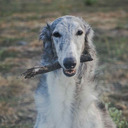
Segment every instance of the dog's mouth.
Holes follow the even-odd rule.
[[[72,69],[66,70],[63,69],[63,72],[66,76],[71,77],[75,75],[76,73],[76,69]]]

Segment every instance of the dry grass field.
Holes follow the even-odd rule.
[[[99,64],[98,68],[96,72],[97,82],[97,88],[101,94],[101,98],[105,103],[109,103],[123,112],[123,116],[128,120],[128,0],[97,0],[97,2],[91,5],[85,4],[84,0],[74,1],[76,0],[12,0],[0,0],[0,128],[32,128],[35,120],[36,114],[34,100],[34,91],[36,88],[39,76],[26,80],[20,75],[20,74],[26,70],[26,69],[39,64],[42,52],[42,42],[38,40],[40,29],[44,26],[46,22],[49,22],[60,16],[65,15],[73,15],[77,16],[82,17],[92,26],[95,32],[94,42],[96,46],[98,54],[99,60]]]

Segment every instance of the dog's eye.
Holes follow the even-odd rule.
[[[55,37],[61,37],[61,34],[58,32],[54,32],[53,35]]]
[[[82,30],[78,30],[76,34],[77,36],[78,34],[78,36],[83,34],[83,31]]]

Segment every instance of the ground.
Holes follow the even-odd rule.
[[[58,1],[56,0],[22,0],[22,2],[18,0],[5,0],[0,2],[0,128],[31,128],[35,121],[36,114],[34,100],[34,91],[37,85],[38,80],[38,76],[27,80],[22,77],[21,73],[25,71],[26,69],[36,65],[39,65],[42,52],[42,42],[38,40],[40,29],[44,26],[46,22],[49,22],[60,16],[65,15],[73,15],[81,17],[91,25],[95,32],[94,43],[95,43],[99,59],[99,64],[98,68],[96,72],[97,84],[97,89],[101,95],[101,99],[106,103],[110,103],[118,109],[123,111],[123,115],[128,121],[128,0],[112,0],[114,1],[108,0],[99,0],[93,5],[85,5],[85,0],[76,1],[70,0],[69,1],[63,0]]]

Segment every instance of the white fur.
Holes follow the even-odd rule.
[[[61,70],[56,74],[60,76],[59,77],[55,77],[57,76],[53,73],[48,73],[47,80],[48,83],[49,97],[46,102],[41,95],[36,96],[36,100],[37,98],[40,103],[36,103],[40,105],[41,105],[39,109],[40,116],[44,117],[45,114],[46,118],[45,122],[43,118],[40,118],[40,120],[38,123],[38,128],[95,128],[93,125],[97,125],[96,128],[102,128],[103,128],[102,124],[102,120],[100,116],[100,112],[96,109],[93,103],[93,101],[97,99],[90,87],[89,86],[91,85],[85,85],[80,91],[78,96],[75,91],[76,90],[76,86],[74,78],[70,78],[70,79],[64,75],[63,74]],[[75,105],[74,103],[75,101]]]

